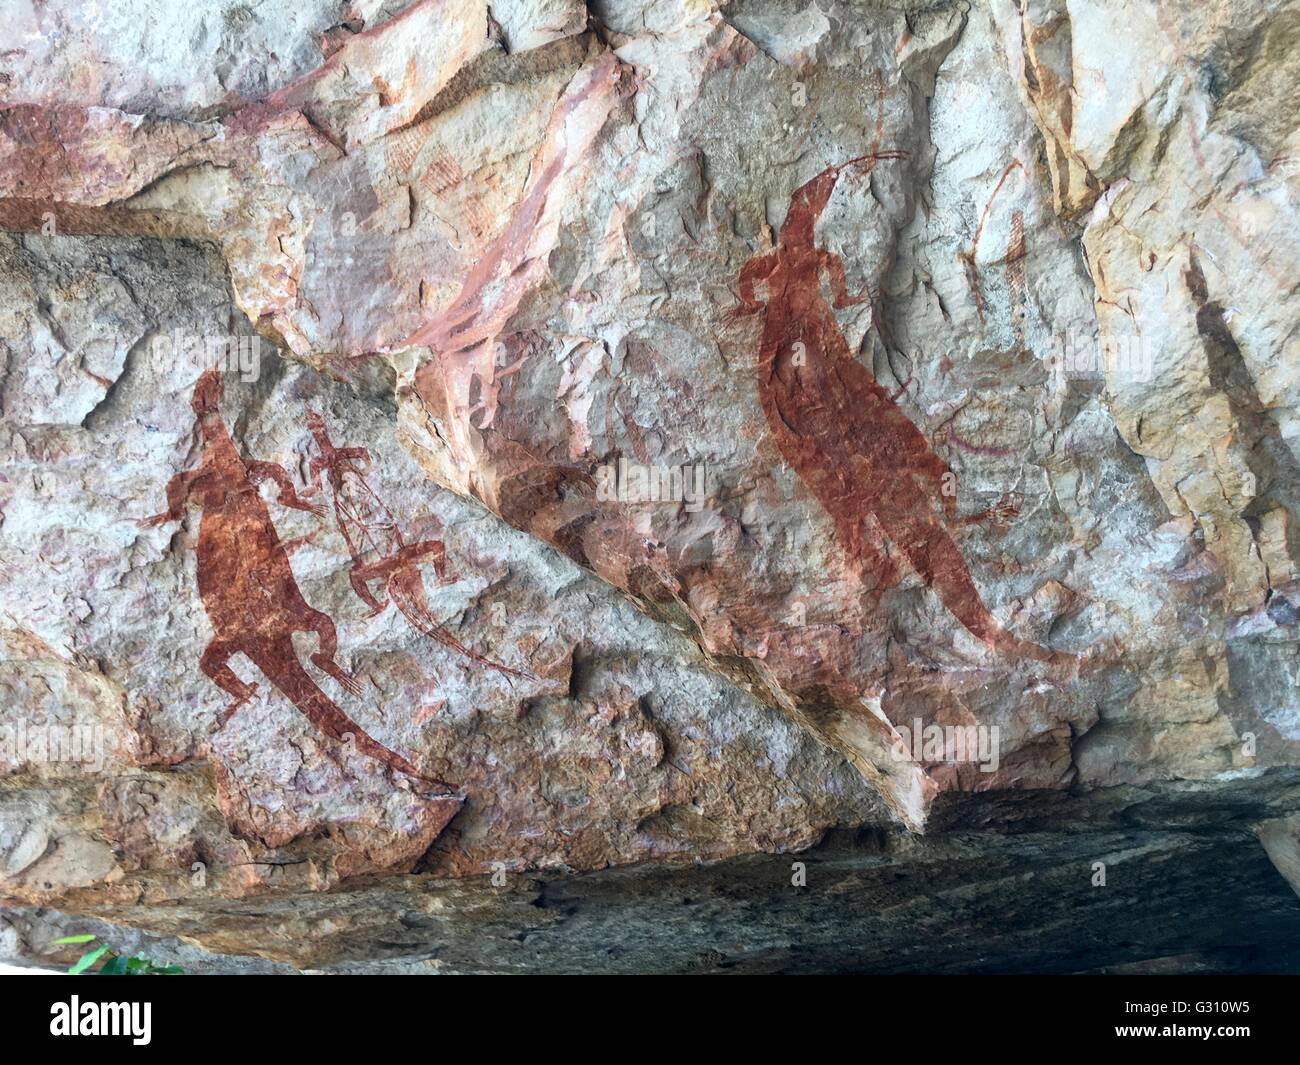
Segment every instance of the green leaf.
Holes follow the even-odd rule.
[[[158,975],[175,975],[184,973],[183,968],[177,965],[169,965],[162,967],[153,969],[151,974]]]
[[[128,959],[122,956],[112,956],[109,961],[104,964],[99,971],[99,975],[126,975]]]
[[[68,970],[68,974],[75,975],[83,973],[109,950],[109,946],[103,946],[93,951],[85,954]]]
[[[80,944],[91,942],[97,938],[95,934],[79,934],[62,937],[53,941],[51,945],[57,945]]]
[[[151,963],[146,959],[138,956],[129,958],[126,963],[127,974],[131,975],[135,974],[148,973],[151,967]]]

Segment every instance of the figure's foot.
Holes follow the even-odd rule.
[[[1118,665],[1122,662],[1125,651],[1125,647],[1118,637],[1113,636],[1086,650],[1080,658],[1079,669],[1081,673],[1089,673],[1110,666]]]
[[[245,692],[235,699],[218,713],[208,731],[210,735],[214,735],[223,729],[230,719],[252,696],[256,692],[258,687],[257,682],[246,684]]]
[[[986,522],[1001,530],[1005,530],[1020,513],[1019,504],[1012,495],[1007,494],[996,504],[986,510],[958,519],[961,524],[970,525]]]
[[[166,523],[172,519],[170,514],[165,512],[137,520],[136,525],[141,529],[154,527]]]
[[[291,554],[307,543],[312,541],[316,535],[318,530],[310,533],[284,541],[281,545],[286,554]]]
[[[912,378],[910,374],[906,380],[902,383],[897,391],[890,396],[891,401],[896,403],[901,396],[905,394],[912,383]]]
[[[1015,518],[1019,516],[1020,510],[1018,502],[1010,495],[1005,495],[998,503],[988,511],[988,517],[992,524],[999,528],[1007,528]]]
[[[311,655],[311,661],[320,669],[332,677],[351,695],[355,697],[360,697],[363,690],[361,683],[345,671],[337,663],[317,651]]]

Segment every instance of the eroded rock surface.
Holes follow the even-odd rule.
[[[341,956],[335,929],[292,951],[210,918],[233,898],[253,916],[370,875],[512,922],[477,877],[586,874],[622,866],[609,885],[675,875],[629,867],[805,851],[834,830],[962,831],[1045,815],[1113,818],[1154,794],[1214,794],[1243,826],[1214,855],[1257,849],[1292,878],[1300,591],[1295,73],[1300,10],[1294,3],[1113,5],[1045,0],[897,5],[536,0],[222,4],[145,18],[135,5],[21,4],[0,59],[0,339],[3,346],[0,507],[0,889],[10,899],[147,927],[219,950],[319,966]],[[1173,855],[1215,806],[1168,800],[1139,846]],[[1201,949],[1173,938],[1106,954],[1100,966]],[[951,844],[911,840],[891,863],[960,862]],[[1067,950],[1033,966],[1093,968]],[[853,967],[827,945],[820,963]]]

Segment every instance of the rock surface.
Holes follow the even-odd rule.
[[[432,956],[443,970],[1093,969],[1170,958],[1183,967],[1271,964],[1283,955],[1223,955],[1235,943],[1300,937],[1294,817],[1300,810],[1300,348],[1297,336],[1296,4],[1031,0],[882,5],[780,0],[435,0],[196,5],[145,18],[142,4],[23,3],[0,63],[0,892],[15,908],[9,954],[38,951],[34,906],[147,930],[214,951],[315,968]],[[908,922],[953,935],[923,891],[899,900],[881,885],[895,875],[937,880],[988,930],[1014,923],[1018,940],[949,956],[902,948]],[[1106,899],[1109,947],[1076,929],[1051,948],[1032,943],[1082,898]],[[818,910],[789,881],[795,851],[833,872],[844,902]],[[679,893],[715,900],[671,946]],[[604,961],[579,961],[584,949],[645,903]],[[1118,891],[1090,880],[1117,853],[1134,873]],[[1227,925],[1229,889],[1261,901],[1250,922]],[[1227,861],[1234,874],[1192,905],[1195,878]],[[503,945],[471,962],[463,943],[481,925]],[[911,916],[862,934],[864,915],[900,906]],[[997,898],[1024,865],[1025,913]]]

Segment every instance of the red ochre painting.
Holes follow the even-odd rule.
[[[841,257],[815,246],[815,227],[842,173],[851,169],[867,176],[880,159],[897,158],[899,153],[875,152],[825,169],[794,191],[774,249],[747,262],[739,275],[741,314],[762,314],[763,321],[758,362],[758,392],[768,427],[782,455],[833,519],[838,544],[853,561],[874,576],[876,593],[898,583],[897,563],[886,547],[873,541],[865,524],[871,519],[968,632],[1002,654],[1058,665],[1073,664],[1076,658],[1017,638],[1000,626],[984,602],[953,534],[957,526],[1015,514],[1007,502],[977,514],[958,516],[955,496],[943,490],[952,473],[893,397],[853,355],[833,313],[865,298],[849,296]],[[828,280],[832,300],[823,295],[822,276]]]
[[[336,448],[331,441],[322,415],[310,410],[306,419],[320,454],[311,462],[311,470],[331,492],[337,525],[353,559],[348,578],[358,597],[370,608],[369,617],[380,615],[387,605],[371,592],[368,582],[382,579],[387,595],[417,631],[454,651],[507,676],[528,677],[532,675],[506,667],[475,652],[456,639],[431,615],[418,562],[430,560],[440,581],[446,578],[445,545],[437,539],[407,544],[393,515],[370,485],[363,470],[371,462],[368,450],[357,447]]]
[[[292,639],[295,632],[315,633],[320,645],[309,660],[353,696],[361,694],[360,684],[336,662],[337,638],[334,619],[306,603],[290,566],[289,554],[299,541],[282,542],[257,487],[264,480],[277,485],[280,505],[320,515],[319,508],[299,496],[286,472],[275,464],[242,458],[218,411],[223,379],[211,369],[198,380],[191,399],[203,445],[199,467],[176,474],[167,485],[167,510],[140,522],[146,527],[182,519],[187,503],[196,501],[202,510],[196,560],[198,587],[214,636],[199,660],[200,669],[233,699],[216,717],[219,730],[254,693],[258,684],[241,680],[230,666],[230,659],[241,652],[322,733],[336,741],[354,744],[357,750],[427,786],[454,791],[454,786],[421,771],[407,759],[375,740],[321,690],[299,661]]]

